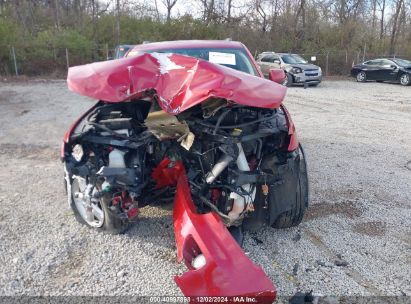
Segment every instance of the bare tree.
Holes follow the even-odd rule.
[[[203,20],[206,25],[208,25],[212,21],[215,14],[215,0],[200,0],[202,7]]]
[[[154,0],[155,8],[156,13],[157,21],[160,22],[160,12],[159,12],[157,0]]]
[[[268,18],[266,10],[265,12],[264,3],[266,1],[262,0],[255,0],[255,9],[257,13],[261,19],[261,29],[263,33],[267,32]]]
[[[386,0],[381,0],[381,2],[379,4],[381,14],[380,25],[380,40],[382,40],[384,36],[384,22],[385,14],[386,4]]]
[[[390,54],[394,54],[395,52],[395,44],[398,30],[399,24],[398,20],[402,9],[403,4],[403,0],[397,0],[396,5],[395,11],[393,16],[393,20],[392,29],[390,40]]]
[[[116,0],[116,18],[115,35],[115,42],[118,46],[120,43],[120,0]]]
[[[294,29],[296,37],[296,46],[298,49],[301,48],[301,45],[304,39],[305,34],[306,20],[306,0],[300,0],[300,2],[296,13]],[[301,18],[301,27],[299,27],[299,22]]]
[[[59,9],[59,5],[57,0],[54,0],[53,10],[54,12],[55,26],[57,30],[60,30],[60,26]]]
[[[231,16],[233,5],[233,0],[228,0],[227,5],[227,16],[226,20],[229,24],[231,21]]]
[[[172,8],[176,5],[177,1],[178,0],[162,0],[163,4],[166,6],[167,12],[167,22],[170,22],[171,20],[171,12]]]

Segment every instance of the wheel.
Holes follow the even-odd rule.
[[[69,178],[70,185],[67,190],[67,195],[70,195],[70,206],[74,213],[76,220],[82,224],[101,232],[105,232],[111,234],[119,234],[125,232],[130,225],[127,220],[122,220],[117,216],[116,211],[110,209],[113,193],[109,192],[106,193],[101,197],[97,199],[93,199],[89,204],[88,201],[84,196],[84,194],[87,190],[87,184],[85,179],[80,177],[74,176],[73,178]]]
[[[357,75],[356,78],[358,83],[359,82],[366,82],[367,78],[366,80],[366,73],[364,71],[360,71]]]
[[[285,73],[285,77],[283,83],[282,81],[282,85],[286,86],[288,87],[292,85],[293,81],[292,76],[287,73]]]
[[[295,194],[295,199],[292,200],[292,205],[290,210],[282,213],[278,216],[272,225],[273,228],[288,228],[292,227],[297,226],[301,223],[308,205],[309,201],[309,192],[308,177],[306,159],[304,151],[301,145],[299,147],[299,154],[300,158],[299,165],[299,173],[296,185]]]
[[[406,86],[410,85],[411,81],[411,78],[409,74],[402,74],[400,78],[400,84],[404,86]]]

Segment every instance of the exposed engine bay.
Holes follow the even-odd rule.
[[[304,151],[297,139],[294,126],[288,112],[282,103],[286,90],[283,86],[268,80],[196,58],[175,54],[158,53],[146,54],[112,62],[100,62],[68,69],[68,85],[70,89],[82,95],[101,100],[78,119],[65,134],[60,155],[65,165],[65,180],[68,202],[78,221],[101,231],[112,233],[122,233],[137,219],[141,207],[173,202],[173,219],[178,261],[184,261],[189,270],[174,279],[185,296],[226,296],[253,295],[260,302],[272,303],[276,294],[275,287],[261,268],[253,264],[241,248],[244,230],[256,230],[268,225],[277,228],[296,226],[301,222],[308,203],[308,179]]]
[[[66,155],[66,171],[79,183],[73,183],[72,196],[73,201],[80,200],[85,206],[85,219],[90,224],[99,226],[98,217],[104,207],[95,205],[107,204],[108,209],[121,221],[131,221],[138,215],[138,209],[147,205],[170,201],[174,198],[175,185],[160,185],[153,178],[156,168],[162,160],[167,159],[174,163],[181,160],[186,169],[191,191],[199,213],[217,212],[227,227],[242,226],[243,220],[256,210],[255,203],[257,197],[268,196],[269,186],[279,182],[281,178],[272,171],[265,168],[263,160],[270,156],[275,155],[277,161],[286,164],[289,157],[287,149],[288,143],[288,130],[286,117],[281,107],[276,109],[256,108],[229,103],[223,99],[213,99],[174,117],[161,110],[156,109],[155,104],[147,100],[132,101],[118,104],[100,103],[79,123],[71,136],[71,149]],[[260,208],[268,209],[268,200],[259,203]]]

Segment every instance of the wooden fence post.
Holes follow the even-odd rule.
[[[67,48],[65,49],[66,55],[66,61],[67,69],[69,69],[69,53]]]
[[[15,72],[16,76],[19,76],[18,72],[17,63],[15,51],[14,45],[13,47],[12,45],[11,49],[13,60]]]
[[[326,59],[326,67],[325,76],[328,76],[329,66],[329,53],[327,50]]]

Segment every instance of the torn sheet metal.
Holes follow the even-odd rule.
[[[185,174],[179,176],[174,206],[173,217],[178,256],[179,261],[183,260],[189,270],[180,276],[176,276],[175,280],[185,296],[193,297],[202,296],[248,297],[254,299],[259,303],[271,303],[275,300],[276,291],[274,286],[261,268],[253,264],[230,234],[218,215],[214,213],[200,214],[196,213]],[[199,269],[195,269],[192,265],[193,260],[200,252],[205,258],[205,265]]]
[[[68,74],[68,87],[73,91],[85,96],[109,102],[119,102],[138,98],[148,93],[154,94],[163,110],[171,114],[177,114],[200,103],[209,98],[221,98],[245,105],[266,108],[276,108],[280,106],[286,93],[286,87],[265,79],[247,74],[230,68],[192,57],[175,54],[166,54],[153,53],[122,59],[95,63],[70,68]]]
[[[233,238],[218,215],[213,212],[205,214],[198,214],[194,205],[184,168],[181,162],[172,163],[169,159],[164,159],[153,172],[153,177],[159,185],[168,185],[177,183],[177,189],[174,203],[173,216],[178,262],[184,261],[189,270],[180,276],[176,276],[175,280],[185,296],[190,297],[190,302],[198,302],[196,297],[227,297],[230,303],[234,297],[247,297],[258,303],[272,303],[276,295],[276,290],[273,284],[261,268],[252,263],[241,248]],[[193,262],[194,258],[202,253],[205,259],[205,265],[198,269],[194,269]]]

